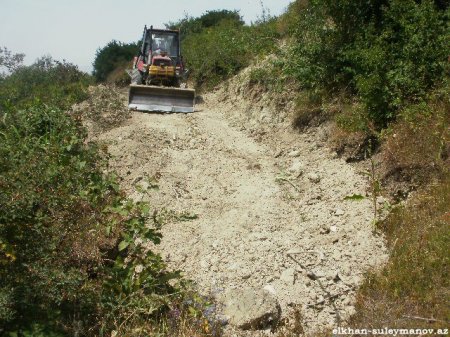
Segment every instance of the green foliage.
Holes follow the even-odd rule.
[[[0,122],[0,270],[0,334],[10,336],[108,336],[112,335],[129,336],[153,335],[167,330],[161,323],[173,303],[182,303],[186,295],[180,287],[179,272],[168,272],[161,256],[148,249],[161,241],[160,229],[165,219],[152,211],[147,203],[129,201],[120,190],[115,175],[104,173],[107,165],[96,146],[86,142],[86,134],[78,116],[74,116],[62,110],[83,99],[89,78],[70,65],[44,58],[32,66],[19,68],[0,82],[1,101]],[[201,326],[196,327],[188,306],[183,307],[197,337],[207,335]],[[196,215],[186,212],[172,215],[182,222],[194,219]],[[158,186],[151,182],[150,188]]]
[[[117,67],[121,66],[128,61],[131,64],[133,57],[137,55],[140,47],[139,43],[124,43],[113,40],[103,47],[98,49],[96,53],[95,59],[93,65],[94,69],[93,74],[97,82],[102,82],[106,80],[109,74],[111,74]]]
[[[115,192],[111,182],[104,180],[98,170],[94,151],[84,147],[84,135],[73,120],[59,109],[37,106],[22,110],[10,110],[3,114],[0,129],[2,140],[0,147],[0,184],[2,188],[0,199],[0,240],[3,246],[0,255],[3,266],[1,270],[1,289],[7,291],[10,302],[6,305],[14,314],[0,324],[10,329],[30,329],[35,323],[43,323],[49,329],[57,331],[56,321],[60,320],[67,325],[71,319],[67,311],[70,306],[74,308],[73,315],[93,310],[97,285],[89,282],[90,277],[98,271],[101,259],[98,223],[102,217],[101,210],[96,210],[100,199],[106,200]]]
[[[250,72],[249,78],[250,84],[256,84],[265,85],[267,84],[267,80],[269,75],[269,71],[267,69],[263,68],[254,68],[256,69],[252,69]]]
[[[249,76],[249,84],[252,86],[257,86],[267,92],[268,91],[281,93],[284,89],[284,84],[285,77],[282,71],[282,66],[279,65],[277,61],[271,60],[265,63],[263,67],[255,68],[251,69]]]
[[[364,200],[365,197],[359,194],[354,194],[352,195],[347,196],[343,199],[345,200],[349,200],[356,201]]]
[[[22,54],[13,53],[5,47],[0,47],[0,78],[4,77],[9,73],[13,72],[22,66],[23,61],[25,56],[26,55]]]
[[[84,99],[90,78],[69,63],[56,61],[48,57],[41,58],[33,65],[26,67],[17,63],[23,56],[13,57],[11,53],[5,53],[8,69],[11,73],[0,79],[0,184],[2,191],[0,195],[0,310],[0,327],[27,336],[56,336],[61,328],[54,325],[55,321],[59,316],[64,303],[75,303],[82,292],[89,293],[88,289],[82,290],[83,274],[73,262],[74,255],[70,241],[79,226],[83,225],[88,216],[82,212],[89,211],[83,200],[73,198],[70,194],[78,194],[81,182],[94,177],[95,165],[91,158],[93,153],[83,150],[84,135],[75,122],[60,110]],[[53,104],[55,108],[49,108],[43,104]],[[80,224],[75,219],[76,215],[80,215]],[[56,310],[48,310],[54,305]]]
[[[225,20],[230,21],[234,21],[238,24],[243,25],[244,23],[238,11],[220,10],[213,11],[208,11],[196,20],[201,22],[202,27],[207,28],[218,25],[221,21]]]
[[[59,107],[64,109],[68,108],[73,104],[87,98],[87,93],[86,89],[91,80],[90,76],[78,70],[77,66],[64,62],[57,61],[48,56],[38,59],[32,66],[23,66],[19,67],[10,75],[0,79],[0,112],[12,107],[19,108],[30,106],[34,104],[44,103]]]
[[[263,19],[251,26],[246,26],[238,11],[221,10],[213,11],[208,11],[200,17],[195,18],[187,16],[178,22],[165,24],[168,29],[180,29],[183,55],[190,72],[190,77],[198,89],[210,89],[249,65],[256,56],[263,54],[267,54],[276,49],[279,35],[277,31],[276,20],[269,17],[263,9]]]
[[[351,132],[358,132],[369,133],[371,132],[370,128],[371,122],[368,117],[366,108],[360,103],[356,104],[350,105],[339,114],[336,117],[336,122],[338,126],[344,130]]]
[[[150,227],[149,205],[128,201],[120,192],[113,176],[104,176],[101,171],[103,165],[97,158],[96,149],[85,145],[85,136],[83,131],[73,119],[59,109],[42,106],[37,106],[24,110],[13,110],[3,115],[0,132],[3,139],[0,148],[0,183],[3,192],[0,197],[0,261],[3,265],[0,274],[0,309],[2,324],[9,331],[25,331],[39,327],[47,333],[67,330],[85,335],[96,335],[100,328],[109,331],[116,328],[117,319],[124,321],[130,312],[144,310],[148,319],[153,313],[148,306],[160,311],[165,302],[156,299],[173,291],[167,282],[179,275],[164,273],[165,266],[159,255],[145,251],[147,242],[159,243],[161,237],[157,225]]]
[[[441,84],[448,71],[449,40],[448,9],[430,0],[418,1],[410,0],[406,1],[394,0],[390,1],[372,0],[367,2],[344,0],[338,2],[329,0],[315,0],[306,5],[290,7],[299,11],[299,19],[290,21],[295,27],[295,42],[288,58],[289,62],[285,68],[286,73],[297,79],[304,89],[332,93],[345,88],[358,95],[365,107],[368,121],[379,127],[385,127],[389,121],[395,119],[398,111],[407,105],[424,99],[430,90]]]
[[[243,26],[235,21],[223,20],[219,25],[209,28],[203,29],[201,32],[189,35],[184,39],[183,46],[184,53],[188,67],[191,71],[191,77],[197,86],[207,89],[213,87],[236,73],[240,70],[249,65],[253,58],[259,55],[268,53],[276,49],[278,35],[274,21],[252,26]]]
[[[377,124],[382,125],[394,118],[399,110],[412,103],[416,103],[425,98],[428,91],[436,85],[441,83],[445,74],[445,65],[450,51],[448,29],[445,23],[443,14],[435,9],[433,2],[425,1],[418,3],[411,1],[392,1],[388,8],[383,8],[383,26],[380,30],[372,23],[362,35],[358,36],[353,49],[345,55],[354,62],[353,73],[356,88],[362,100],[367,107],[369,118]]]
[[[182,41],[189,35],[197,33],[200,33],[203,29],[212,27],[217,26],[223,21],[228,21],[232,22],[241,27],[244,23],[238,11],[220,10],[215,10],[211,11],[208,11],[200,17],[195,18],[187,15],[182,19],[176,22],[170,22],[164,25],[169,29],[180,29],[180,38]]]
[[[324,87],[333,87],[336,81],[334,77],[336,73],[337,59],[337,55],[339,47],[335,38],[336,33],[333,24],[327,18],[326,8],[320,5],[312,1],[308,9],[301,12],[301,17],[298,21],[294,36],[295,40],[285,68],[286,74],[297,79],[304,89],[315,91],[321,90]]]
[[[161,239],[160,228],[160,223],[149,216],[150,206],[145,203],[135,203],[131,200],[127,200],[118,206],[107,209],[114,214],[119,214],[127,217],[122,226],[120,242],[117,247],[119,252],[112,267],[108,271],[103,288],[102,304],[105,317],[102,323],[102,330],[107,331],[115,330],[119,335],[133,335],[132,331],[137,325],[141,327],[141,333],[150,334],[155,328],[149,322],[160,316],[163,309],[168,307],[170,301],[174,296],[176,289],[169,285],[169,281],[180,278],[179,272],[165,272],[166,267],[160,255],[148,250],[149,244],[159,244]]]

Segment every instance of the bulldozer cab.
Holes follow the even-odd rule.
[[[179,35],[179,31],[165,30],[161,30],[150,28],[145,32],[145,48],[144,55],[148,55],[150,57],[164,53],[172,59],[175,65],[179,64],[180,60]],[[150,62],[150,59],[145,61]]]

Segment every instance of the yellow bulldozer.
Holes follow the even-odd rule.
[[[194,111],[195,90],[186,88],[186,82],[187,72],[181,55],[180,44],[180,35],[178,30],[154,29],[152,25],[149,29],[145,26],[142,40],[142,44],[138,55],[134,58],[132,70],[128,71],[131,78],[131,82],[129,90],[129,108],[135,110],[144,111],[167,112],[182,112],[186,113]]]

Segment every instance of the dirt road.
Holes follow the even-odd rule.
[[[229,118],[231,108],[234,117],[245,114],[238,104],[221,104],[216,93],[205,96],[205,103],[198,105],[194,114],[147,114],[136,112],[121,126],[99,135],[99,140],[106,142],[112,156],[111,165],[121,175],[124,188],[135,199],[148,199],[156,206],[199,217],[191,221],[173,221],[163,227],[163,242],[159,248],[171,267],[183,270],[186,276],[197,282],[202,292],[213,294],[222,303],[227,304],[226,294],[232,289],[263,289],[278,300],[283,318],[299,307],[302,314],[304,328],[310,332],[323,327],[335,326],[353,312],[352,302],[355,290],[367,269],[383,264],[387,258],[383,240],[372,233],[372,205],[369,198],[357,201],[343,199],[352,195],[366,195],[367,179],[325,147],[327,129],[317,128],[301,134],[283,124],[250,128],[243,118]],[[136,185],[148,187],[147,177],[159,177],[159,190],[147,195]],[[250,337],[259,333],[247,332]]]

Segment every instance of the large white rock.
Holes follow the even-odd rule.
[[[229,319],[229,323],[242,329],[247,330],[261,330],[275,325],[280,318],[281,310],[277,300],[272,294],[265,290],[261,289],[256,290],[251,288],[245,288],[243,289],[233,289],[228,291],[224,297],[224,313]]]
[[[300,176],[304,171],[304,165],[301,161],[297,160],[292,163],[293,164],[289,167],[288,171],[296,176]]]

